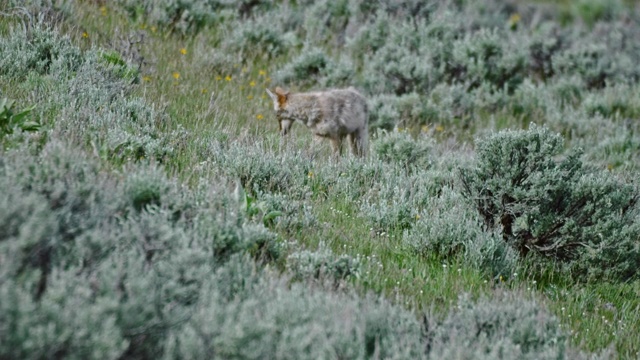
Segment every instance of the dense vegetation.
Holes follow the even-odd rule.
[[[134,0],[6,0],[0,6],[0,358],[154,359],[159,358],[307,358],[548,359],[637,358],[640,354],[640,192],[636,179],[640,171],[640,10],[633,2],[584,0],[549,3],[487,0],[418,1]],[[370,111],[370,157],[331,159],[327,143],[321,156],[309,156],[310,134],[298,125],[288,141],[281,141],[265,88],[278,86],[297,91],[354,85],[368,98]]]

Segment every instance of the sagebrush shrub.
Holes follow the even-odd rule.
[[[581,104],[585,111],[590,115],[599,115],[607,118],[618,119],[636,118],[640,113],[640,108],[638,105],[638,99],[640,95],[637,88],[628,84],[612,84],[599,91],[594,91],[585,96]]]
[[[85,358],[154,357],[161,355],[168,329],[188,318],[190,308],[200,296],[199,290],[213,272],[239,254],[261,260],[276,260],[279,255],[274,235],[261,224],[252,223],[229,196],[224,182],[188,189],[167,178],[160,169],[139,165],[118,176],[106,173],[98,160],[54,138],[39,151],[26,145],[2,153],[0,165],[0,183],[5,190],[0,195],[0,222],[4,230],[0,236],[0,258],[4,259],[0,281],[2,303],[0,352],[3,357],[12,358],[36,355],[44,349],[59,356]]]
[[[369,106],[370,114],[369,119],[370,129],[377,129],[390,130],[395,128],[411,130],[419,129],[426,133],[425,129],[433,129],[439,125],[450,125],[462,120],[467,121],[476,111],[484,106],[488,108],[493,105],[487,104],[482,104],[482,99],[477,94],[481,92],[477,90],[467,91],[466,87],[461,84],[450,85],[442,83],[435,86],[430,92],[428,96],[420,95],[414,92],[401,95],[394,95],[386,94],[369,97]]]
[[[408,132],[392,132],[379,136],[372,144],[373,152],[383,161],[400,165],[409,170],[415,167],[422,169],[426,169],[430,167],[432,160],[431,160],[433,144],[427,139],[422,139],[418,141],[413,140]]]
[[[484,297],[474,302],[467,296],[461,296],[455,310],[437,327],[430,333],[430,358],[485,359],[555,359],[559,358],[586,359],[593,357],[576,351],[569,346],[568,337],[560,328],[560,321],[546,310],[544,306],[534,299],[528,299],[526,295],[499,291],[488,297]],[[608,354],[603,354],[604,359]]]
[[[266,17],[260,17],[253,19],[239,20],[237,26],[235,26],[231,36],[223,41],[222,47],[226,48],[240,55],[245,61],[250,61],[254,58],[262,58],[269,59],[287,53],[290,48],[296,43],[295,35],[285,30],[284,26],[278,23],[274,24],[274,20]]]
[[[287,269],[296,280],[310,280],[317,279],[323,281],[325,280],[336,281],[359,277],[361,269],[361,260],[347,255],[337,255],[322,241],[316,250],[300,250],[292,252],[287,258]]]
[[[207,144],[208,149],[211,153],[211,157],[229,178],[238,178],[245,189],[251,193],[267,192],[276,193],[290,193],[306,190],[303,184],[306,176],[310,170],[309,165],[300,157],[289,154],[281,156],[270,151],[264,152],[265,143],[254,143],[254,146],[240,146],[233,144],[227,148],[221,148],[213,144]]]
[[[258,199],[263,205],[265,214],[276,210],[280,215],[271,221],[271,222],[276,229],[293,233],[314,227],[318,221],[313,211],[312,205],[307,201],[299,199],[294,199],[293,197],[282,194],[264,193],[258,195]]]
[[[320,44],[328,42],[328,40],[333,40],[332,45],[342,45],[345,40],[347,28],[350,20],[354,18],[350,4],[351,2],[346,0],[330,1],[323,0],[313,2],[313,4],[305,9],[305,17],[303,26],[306,32],[306,40],[315,43]]]
[[[364,59],[364,73],[368,75],[361,81],[365,90],[370,93],[385,93],[399,95],[414,92],[421,93],[429,90],[430,86],[435,83],[438,70],[438,65],[431,62],[428,51],[438,50],[432,48],[428,49],[433,39],[427,35],[432,25],[428,25],[422,22],[415,24],[411,22],[402,22],[390,27],[387,42],[375,52]]]
[[[204,287],[193,316],[183,325],[171,332],[166,345],[166,358],[184,357],[189,358],[206,356],[213,353],[226,358],[268,358],[272,359],[299,358],[417,358],[424,357],[424,346],[420,325],[413,314],[373,296],[357,297],[349,293],[323,291],[316,287],[298,283],[290,284],[273,276],[249,276],[244,279],[247,284],[235,298],[226,300],[213,281]]]
[[[563,31],[557,23],[553,22],[546,22],[532,30],[530,42],[528,46],[529,54],[529,66],[531,74],[536,77],[545,80],[555,75],[554,70],[553,57],[566,46],[568,34]]]
[[[25,86],[37,89],[43,103],[38,103],[39,113],[50,117],[51,125],[42,121],[43,125],[50,125],[55,132],[65,133],[65,137],[77,144],[91,147],[103,157],[120,160],[150,158],[161,161],[173,152],[175,147],[182,139],[180,127],[169,129],[165,128],[167,117],[165,112],[157,110],[140,98],[132,98],[128,96],[134,89],[134,83],[138,76],[136,70],[116,53],[96,50],[80,51],[68,38],[60,36],[56,31],[43,25],[35,25],[26,29],[14,30],[9,38],[1,38],[8,50],[0,61],[0,72],[11,81],[27,80]],[[174,132],[173,140],[161,135],[161,131]]]
[[[438,197],[429,198],[424,208],[417,216],[417,220],[411,229],[404,232],[403,237],[403,243],[417,253],[444,259],[460,258],[467,264],[483,271],[492,277],[509,276],[516,267],[518,258],[514,251],[503,242],[498,232],[486,229],[481,218],[469,200],[462,194],[452,188],[444,187]]]
[[[0,46],[3,50],[0,56],[0,76],[7,77],[11,79],[23,80],[31,71],[41,75],[50,75],[64,74],[75,71],[81,66],[84,58],[80,50],[72,44],[69,36],[62,36],[56,31],[41,24],[34,24],[28,32],[21,29],[12,29],[9,35],[0,38]]]
[[[500,33],[496,30],[488,30],[482,29],[476,32],[469,34],[462,39],[453,42],[451,67],[455,70],[447,75],[452,81],[464,83],[468,89],[478,88],[482,83],[488,83],[496,89],[508,89],[512,91],[522,82],[528,68],[528,58],[525,47],[522,43],[523,39],[515,38]]]
[[[322,49],[314,47],[303,49],[300,55],[294,58],[275,74],[276,80],[283,84],[296,84],[302,87],[335,87],[348,85],[355,74],[352,67],[348,62],[341,60],[337,61],[328,56]]]
[[[478,141],[477,148],[478,158],[476,167],[462,171],[465,194],[473,200],[487,228],[500,230],[504,240],[522,256],[531,255],[557,262],[575,270],[574,276],[581,278],[613,277],[619,279],[626,279],[637,276],[637,266],[640,260],[640,248],[629,252],[636,240],[632,233],[638,229],[635,224],[637,195],[636,188],[617,179],[606,172],[592,168],[582,163],[579,150],[563,156],[563,138],[545,128],[533,126],[527,131],[504,131]],[[599,266],[606,258],[612,261],[611,267],[605,270]]]
[[[210,25],[224,17],[223,8],[223,2],[215,0],[199,1],[192,0],[176,1],[171,0],[153,1],[144,1],[118,0],[118,4],[124,8],[132,20],[151,24],[164,27],[172,31],[177,31],[183,34],[196,33],[205,27]]]
[[[637,82],[640,76],[637,68],[633,65],[640,56],[640,49],[635,42],[630,40],[638,37],[638,29],[626,26],[621,22],[614,23],[604,23],[597,26],[590,32],[574,35],[568,43],[566,49],[553,55],[552,61],[554,72],[565,75],[579,75],[589,88],[603,88],[609,83]]]
[[[624,2],[620,0],[605,1],[603,0],[579,0],[571,4],[570,13],[577,18],[581,19],[588,25],[592,26],[598,22],[612,21],[618,18],[626,11]]]

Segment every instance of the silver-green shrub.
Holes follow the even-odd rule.
[[[208,141],[203,146],[210,159],[214,162],[214,166],[219,169],[230,178],[238,178],[246,190],[254,194],[263,192],[293,194],[303,196],[309,189],[304,185],[310,170],[310,162],[297,154],[285,152],[279,154],[265,148],[269,146],[264,142],[255,142],[251,144],[226,144]]]
[[[466,84],[467,89],[477,88],[483,83],[489,84],[496,89],[504,89],[513,90],[521,83],[527,74],[528,65],[528,54],[522,37],[511,36],[510,33],[505,34],[495,29],[491,30],[480,29],[479,31],[468,34],[462,39],[453,42],[451,64],[452,71],[446,75],[448,79]]]
[[[427,139],[422,139],[422,141],[414,141],[409,133],[405,132],[393,132],[382,135],[379,135],[378,139],[372,143],[372,148],[379,159],[383,161],[400,165],[410,170],[414,167],[421,169],[426,169],[430,167],[432,161],[431,157],[434,144]]]
[[[632,185],[623,182],[607,172],[589,167],[580,160],[581,151],[573,151],[563,156],[563,140],[561,136],[541,127],[532,126],[528,131],[503,131],[478,141],[477,148],[477,165],[461,172],[465,195],[472,199],[486,226],[501,231],[504,241],[517,251],[521,257],[531,256],[539,260],[544,259],[571,270],[574,277],[584,279],[599,279],[603,278],[622,279],[636,278],[640,258],[640,251],[635,244],[639,229],[637,223],[637,189]],[[607,261],[610,266],[602,267]]]
[[[323,49],[313,47],[303,49],[301,54],[294,58],[275,74],[275,79],[282,84],[295,84],[301,87],[306,87],[315,86],[316,88],[345,86],[350,84],[354,75],[354,71],[350,63],[345,60],[334,60],[325,53]]]
[[[0,38],[0,47],[2,51],[0,58],[0,76],[23,80],[31,72],[43,75],[65,74],[76,71],[83,63],[84,58],[80,50],[72,44],[69,37],[61,35],[56,31],[39,24],[34,24],[29,31],[18,29],[11,30],[9,35]]]
[[[223,19],[227,16],[232,16],[232,13],[224,13],[223,1],[211,0],[200,1],[192,0],[179,1],[175,0],[149,1],[118,0],[117,3],[125,9],[128,15],[132,20],[164,27],[169,30],[176,31],[185,34],[198,32],[205,27]]]
[[[502,241],[500,233],[496,231],[487,230],[480,216],[474,207],[472,202],[458,191],[445,186],[439,196],[428,199],[423,209],[417,216],[417,220],[413,227],[405,231],[403,237],[403,243],[415,252],[425,255],[445,259],[452,259],[459,258],[465,263],[483,271],[492,277],[508,276],[516,269],[518,262],[518,257],[514,250]]]
[[[1,313],[0,317],[0,353],[3,358],[22,358],[47,354],[75,358],[92,358],[147,357],[161,354],[167,331],[189,317],[191,307],[200,295],[199,291],[215,270],[239,254],[261,260],[276,259],[279,255],[274,235],[261,225],[251,222],[225,190],[224,183],[189,189],[166,177],[160,169],[138,165],[119,175],[107,173],[97,159],[54,138],[39,151],[27,145],[2,153],[0,167],[0,183],[5,191],[0,194],[0,224],[4,230],[0,238],[0,258],[4,260],[0,275]]]
[[[177,327],[171,332],[165,347],[165,358],[196,358],[214,355],[225,358],[270,359],[314,358],[347,358],[351,359],[380,358],[400,359],[405,358],[424,358],[424,345],[421,327],[414,315],[401,308],[374,296],[359,297],[350,293],[330,292],[317,287],[299,283],[289,284],[285,280],[270,276],[252,276],[245,271],[245,288],[234,297],[226,300],[214,282],[204,287],[193,314],[183,326]]]
[[[296,232],[315,227],[318,221],[315,215],[311,204],[303,199],[295,199],[284,194],[262,193],[257,196],[259,202],[264,205],[264,213],[275,211],[280,212],[279,216],[272,220],[273,225],[277,229],[295,234]]]
[[[125,61],[119,53],[94,50],[82,52],[65,37],[60,36],[55,30],[41,24],[36,24],[26,29],[13,30],[10,37],[1,39],[5,46],[0,63],[0,72],[9,82],[27,81],[20,86],[25,86],[27,91],[38,90],[31,92],[43,103],[36,103],[39,114],[48,116],[41,121],[44,126],[65,134],[65,137],[77,144],[92,148],[103,157],[122,161],[149,158],[161,161],[179,145],[184,133],[179,127],[171,129],[166,128],[168,118],[164,112],[156,109],[141,99],[127,96],[133,91],[138,74],[136,68]],[[162,130],[172,132],[175,136],[169,137],[161,135]]]
[[[634,65],[640,57],[640,48],[633,39],[637,38],[639,30],[637,27],[630,27],[621,22],[599,24],[593,31],[576,34],[571,34],[571,38],[567,42],[566,49],[553,55],[552,62],[554,72],[565,75],[579,75],[589,88],[603,88],[607,83],[622,82],[629,82],[636,83],[640,77],[638,69]]]
[[[294,32],[290,29],[286,29],[286,23],[282,23],[280,18],[275,19],[263,16],[251,19],[245,19],[237,20],[234,24],[231,36],[223,40],[222,47],[231,51],[232,53],[237,54],[246,61],[256,58],[259,59],[270,59],[287,53],[298,41]]]
[[[337,255],[322,241],[316,250],[298,250],[291,253],[287,258],[287,269],[296,280],[311,280],[315,279],[320,280],[338,281],[353,278],[359,278],[361,269],[361,259],[352,257],[348,255]]]
[[[590,359],[595,357],[574,350],[569,345],[568,337],[560,328],[560,321],[554,316],[537,300],[528,298],[523,294],[498,291],[490,297],[484,297],[472,302],[468,296],[461,296],[456,307],[443,322],[431,332],[429,338],[430,358],[437,359],[451,358],[458,359],[555,359],[561,358],[582,359]],[[603,353],[601,358],[607,358],[613,354]]]

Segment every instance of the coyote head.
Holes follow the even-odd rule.
[[[282,135],[286,135],[289,131],[295,119],[293,115],[287,108],[287,103],[289,95],[289,91],[286,91],[279,87],[276,86],[275,93],[271,92],[268,88],[266,91],[273,101],[277,119],[279,123],[280,131]]]

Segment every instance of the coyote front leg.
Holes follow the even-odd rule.
[[[324,137],[321,136],[316,134],[313,137],[312,143],[309,150],[308,151],[309,156],[311,160],[314,160],[316,156],[320,149],[320,146],[324,138]]]

